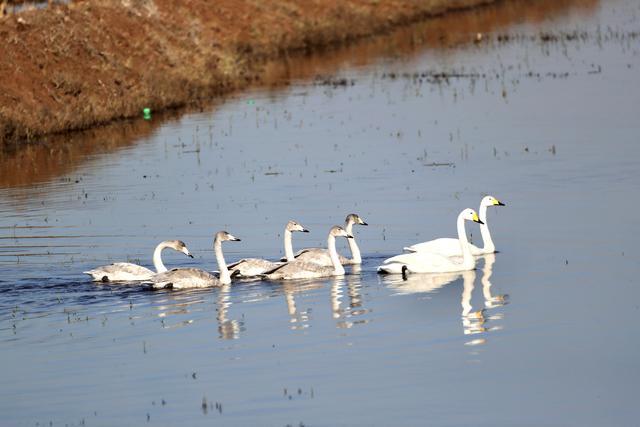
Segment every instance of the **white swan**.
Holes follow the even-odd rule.
[[[232,276],[245,277],[253,277],[264,273],[284,264],[284,262],[273,262],[265,259],[253,258],[247,258],[228,265],[230,271]],[[292,242],[292,232],[296,231],[303,232],[308,232],[308,230],[298,223],[294,221],[289,221],[285,227],[284,238],[284,245],[286,261],[294,261],[294,256]]]
[[[222,241],[241,241],[226,231],[221,231],[215,234],[214,245],[214,250],[218,267],[221,275],[217,277],[208,272],[195,268],[181,268],[175,269],[154,275],[150,280],[154,289],[167,288],[177,289],[192,288],[198,288],[220,286],[231,283],[231,277],[225,261],[222,250]]]
[[[471,254],[465,230],[465,220],[469,220],[481,224],[483,223],[473,209],[465,209],[459,215],[457,219],[458,243],[461,247],[462,256],[462,260],[458,257],[448,257],[440,254],[428,252],[417,252],[399,255],[386,259],[378,269],[378,273],[399,274],[407,272],[416,273],[444,273],[471,270],[475,268],[475,259]]]
[[[306,262],[315,263],[324,266],[332,266],[331,258],[327,249],[323,248],[307,248],[300,251],[295,255],[296,259]],[[348,243],[352,256],[351,260],[339,254],[339,260],[342,265],[356,265],[362,262],[360,250],[354,238],[348,239]],[[356,224],[368,226],[368,225],[358,214],[349,214],[345,220],[345,230],[349,235],[353,236],[353,225]]]
[[[115,281],[137,281],[150,279],[154,274],[168,271],[162,260],[161,254],[164,248],[169,248],[181,252],[190,257],[193,258],[186,246],[185,243],[179,240],[167,240],[158,244],[154,251],[153,258],[153,262],[156,272],[149,269],[133,263],[121,262],[99,267],[83,272],[84,273],[92,276],[94,281],[110,282]]]
[[[491,237],[487,222],[487,208],[490,206],[506,206],[493,196],[485,196],[481,202],[479,210],[479,218],[484,224],[480,226],[481,233],[484,243],[484,247],[480,248],[470,243],[470,248],[472,255],[477,256],[497,252]],[[437,253],[446,256],[461,256],[462,252],[458,240],[454,238],[441,238],[417,244],[403,248],[408,252],[420,252],[424,251]]]
[[[328,251],[332,263],[331,267],[319,265],[318,263],[307,262],[297,259],[291,262],[285,264],[269,272],[265,273],[264,277],[268,279],[276,280],[306,279],[340,275],[344,275],[345,271],[339,259],[336,249],[335,238],[341,236],[352,240],[353,236],[348,233],[340,226],[333,226],[330,231],[327,239]]]

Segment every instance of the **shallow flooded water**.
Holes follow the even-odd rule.
[[[0,171],[0,412],[3,425],[212,425],[632,425],[637,418],[635,385],[640,381],[640,346],[635,338],[640,296],[637,244],[640,184],[640,90],[640,5],[633,1],[515,2],[454,15],[334,52],[272,66],[274,86],[242,92],[203,112],[125,124],[3,153]],[[354,228],[364,259],[361,267],[347,267],[347,276],[294,283],[249,282],[195,291],[150,291],[139,285],[93,284],[82,271],[115,261],[132,261],[150,267],[153,247],[164,239],[183,239],[196,259],[165,251],[165,264],[217,269],[211,246],[214,232],[224,228],[243,240],[224,244],[227,261],[254,256],[280,258],[284,223],[294,218],[312,232],[294,234],[294,248],[325,245],[328,229],[354,211],[370,224]],[[453,275],[377,276],[376,265],[409,244],[454,235],[457,212],[477,205],[484,194],[494,194],[508,206],[489,209],[489,222],[499,253],[481,258],[475,271]],[[482,241],[476,226],[466,227],[475,243]],[[348,255],[345,242],[339,242],[339,250]]]

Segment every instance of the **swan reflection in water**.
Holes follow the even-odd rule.
[[[346,329],[358,324],[369,323],[366,319],[354,319],[354,317],[366,314],[370,311],[363,307],[363,299],[361,294],[362,284],[360,273],[361,269],[360,265],[353,265],[350,275],[342,276],[336,276],[326,279],[317,279],[301,281],[283,281],[280,286],[285,297],[289,318],[290,328],[294,330],[306,330],[309,326],[311,310],[300,310],[296,303],[296,296],[313,290],[325,288],[330,283],[330,293],[332,316],[336,323],[336,327],[340,329]],[[347,300],[344,300],[346,287]],[[344,302],[349,304],[343,307]]]
[[[475,271],[467,271],[462,274],[463,284],[463,289],[461,297],[461,301],[462,311],[461,315],[464,335],[474,335],[486,332],[488,330],[484,327],[485,321],[485,315],[484,310],[474,311],[471,302],[472,292],[474,288],[474,283],[476,276]],[[466,342],[465,345],[471,345],[484,344],[485,340],[483,339]]]
[[[240,332],[244,331],[244,322],[233,319],[228,319],[228,311],[232,304],[230,292],[232,288],[230,284],[219,286],[216,302],[216,317],[218,325],[219,338],[227,340],[238,339],[240,335]]]
[[[502,329],[502,325],[496,325],[489,327],[485,326],[486,322],[499,320],[503,319],[503,313],[497,313],[489,314],[489,311],[504,306],[507,302],[507,295],[493,295],[491,291],[492,284],[490,280],[493,272],[493,268],[496,258],[495,254],[489,254],[482,256],[484,262],[481,279],[482,289],[484,300],[484,309],[474,312],[471,303],[472,292],[474,288],[475,272],[468,272],[473,273],[473,277],[463,275],[463,290],[461,304],[463,309],[462,314],[463,329],[465,335],[473,335]],[[476,345],[485,343],[486,339],[476,339],[466,343],[466,345]]]
[[[336,320],[336,327],[340,329],[347,329],[359,324],[366,324],[370,320],[361,318],[353,319],[366,314],[371,311],[363,307],[363,299],[361,293],[362,288],[361,269],[361,265],[354,265],[351,270],[351,274],[344,276],[337,276],[332,278],[331,295],[331,306],[333,319]],[[345,284],[348,298],[348,305],[342,308]]]
[[[302,282],[298,281],[283,281],[281,286],[284,293],[289,317],[290,328],[293,330],[303,330],[309,327],[310,310],[299,310],[296,305],[295,295],[303,292],[321,288],[324,282],[318,280],[310,281],[306,280]]]
[[[396,275],[383,276],[382,281],[398,295],[421,294],[429,294],[434,293],[448,284],[461,278],[463,283],[461,298],[461,317],[464,335],[476,335],[503,329],[498,325],[488,327],[486,322],[499,320],[503,318],[503,313],[494,313],[490,315],[486,312],[504,306],[507,302],[507,295],[493,295],[491,291],[492,284],[490,280],[493,272],[493,267],[496,258],[495,254],[490,254],[480,257],[485,261],[483,266],[481,280],[484,302],[484,309],[474,310],[471,303],[475,280],[477,275],[475,270],[455,273],[437,274],[410,274],[403,277]],[[485,338],[476,338],[465,343],[465,345],[477,345],[486,343]]]
[[[189,325],[193,323],[199,312],[205,312],[206,292],[195,290],[190,292],[176,292],[164,291],[161,293],[155,293],[160,297],[155,301],[157,314],[163,328],[176,328]],[[185,320],[175,320],[185,316],[189,317]]]
[[[492,283],[489,281],[492,275],[492,271],[496,258],[496,254],[488,254],[482,257],[485,261],[483,268],[483,274],[481,280],[483,287],[483,294],[485,301],[485,308],[490,309],[504,306],[507,302],[508,294],[492,296],[491,289]]]
[[[196,321],[210,319],[210,305],[211,289],[196,289],[176,291],[162,291],[155,293],[162,296],[156,309],[160,312],[157,315],[160,319],[163,328],[174,328],[191,325]],[[231,285],[224,285],[216,289],[217,293],[214,297],[216,308],[216,320],[220,339],[238,339],[244,330],[244,322],[228,318],[228,313],[231,306]],[[185,320],[175,320],[185,316],[189,317]]]
[[[395,294],[402,295],[416,294],[421,293],[426,294],[433,293],[448,284],[456,280],[461,277],[461,273],[457,272],[455,273],[435,273],[413,274],[409,274],[404,277],[400,275],[390,275],[380,276],[385,284],[390,288],[394,290]]]

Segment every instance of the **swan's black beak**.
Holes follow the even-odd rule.
[[[362,220],[361,225],[368,226],[368,223],[367,223],[363,221]]]
[[[402,277],[404,281],[406,281],[408,277],[408,267],[405,265],[403,265],[402,268],[401,273],[402,271]]]
[[[353,239],[354,237],[353,235],[349,234],[348,235],[347,233],[346,238]]]
[[[498,202],[497,206],[506,206],[503,202],[499,201]]]
[[[477,219],[474,219],[474,223],[475,221],[476,223],[484,225],[484,222],[479,219],[475,220]]]
[[[235,238],[231,239],[234,241],[241,241],[241,239],[233,237]]]
[[[191,254],[187,254],[188,257],[193,258],[195,257]]]
[[[300,231],[307,233],[310,231],[307,229],[304,229]]]

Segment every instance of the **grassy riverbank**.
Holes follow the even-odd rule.
[[[26,10],[11,14],[0,20],[0,36],[4,42],[0,46],[0,140],[12,141],[35,138],[42,135],[86,128],[124,118],[138,116],[144,106],[156,110],[176,107],[224,93],[262,79],[260,63],[265,60],[383,32],[395,27],[453,10],[490,2],[485,0],[224,0],[213,3],[202,0],[183,2],[168,0],[123,0],[119,2],[108,1],[74,2],[67,5],[55,4],[42,9]]]

